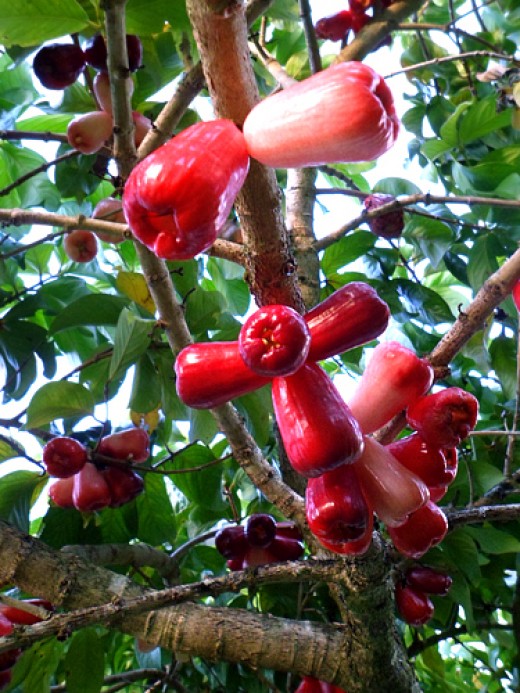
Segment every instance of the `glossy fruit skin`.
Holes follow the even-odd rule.
[[[144,491],[144,481],[137,473],[132,470],[121,469],[114,467],[108,467],[101,472],[109,488],[111,497],[109,507],[116,508],[121,506],[131,501]]]
[[[110,505],[112,498],[109,487],[102,473],[91,463],[86,463],[81,471],[74,476],[74,482],[72,495],[75,508],[82,512],[93,512],[104,508]]]
[[[352,282],[343,286],[306,313],[304,317],[311,335],[311,342],[308,359],[315,362],[325,359],[366,343],[382,334],[387,327],[390,315],[388,306],[371,286],[363,282]]]
[[[364,554],[369,548],[372,542],[373,530],[373,515],[371,514],[369,518],[369,523],[362,536],[356,540],[345,542],[330,542],[323,538],[318,538],[319,543],[325,548],[340,555],[358,556]]]
[[[267,305],[260,308],[249,317],[241,328],[238,339],[240,353],[246,365],[255,372],[266,377],[291,374],[298,370],[304,363],[309,352],[311,338],[309,330],[305,321],[295,310],[285,305]]]
[[[334,685],[314,678],[309,676],[304,676],[298,687],[294,693],[346,693],[344,690]]]
[[[422,507],[410,515],[407,521],[399,527],[388,527],[388,532],[397,550],[405,556],[415,559],[419,559],[431,548],[440,543],[447,533],[448,527],[447,518],[441,509],[430,500]]]
[[[277,521],[276,524],[276,535],[279,537],[284,537],[296,540],[303,543],[303,536],[298,526],[294,523],[290,521]]]
[[[397,583],[395,590],[396,606],[403,620],[413,626],[418,627],[425,624],[433,615],[434,609],[434,605],[426,594],[411,587]]]
[[[113,109],[111,91],[110,78],[107,72],[98,72],[93,79],[93,90],[98,104],[101,110],[106,112],[112,115]],[[133,92],[133,82],[131,82],[132,86],[131,88]]]
[[[479,408],[478,400],[471,394],[458,387],[450,387],[422,398],[410,404],[406,413],[408,424],[417,431],[428,444],[443,448],[452,448],[457,446],[475,427],[477,420]]]
[[[106,141],[111,137],[113,130],[113,122],[111,114],[104,111],[93,111],[76,117],[69,124],[67,128],[67,138],[70,146],[84,154],[91,154],[95,153],[101,149]]]
[[[445,596],[448,592],[453,582],[451,577],[447,574],[441,571],[436,570],[428,566],[417,565],[408,569],[405,575],[405,581],[408,586],[421,591],[427,594],[431,594],[441,596]]]
[[[372,513],[365,499],[353,465],[347,464],[314,478],[309,479],[306,490],[305,501],[306,518],[311,531],[317,538],[336,543],[343,543],[358,540],[363,536],[369,524]]]
[[[4,614],[0,612],[0,637],[4,637],[12,634],[14,627],[12,621],[7,618]]]
[[[245,537],[250,546],[265,548],[270,546],[276,535],[276,524],[272,516],[262,513],[258,513],[248,517],[244,526]]]
[[[413,351],[395,341],[390,341],[379,344],[374,350],[354,394],[349,401],[349,405],[364,434],[372,433],[389,421],[394,416],[426,393],[433,381],[434,374],[433,369],[427,361],[418,357]]]
[[[148,434],[144,429],[136,427],[102,437],[96,451],[100,454],[120,460],[127,460],[136,463],[141,463],[146,461],[150,455],[150,439]]]
[[[43,86],[52,90],[61,90],[73,84],[77,79],[83,70],[85,63],[85,57],[83,52],[80,47],[73,44],[51,44],[40,49],[35,56],[33,63],[33,69],[35,74]]]
[[[378,158],[392,146],[398,134],[399,124],[390,90],[382,78],[370,67],[359,62],[353,61],[334,65],[288,88],[269,96],[254,107],[245,120],[243,130],[250,155],[266,165],[277,168],[294,168],[312,166],[341,161],[345,162],[368,161]]]
[[[191,259],[211,246],[227,220],[231,208],[248,172],[249,159],[242,133],[230,120],[220,119],[193,125],[150,154],[135,167],[126,182],[123,198],[125,216],[134,235],[160,258],[175,260]]]
[[[65,508],[73,508],[74,504],[72,495],[74,483],[74,477],[69,477],[65,479],[59,479],[49,487],[49,497],[58,507]]]
[[[177,394],[184,403],[193,408],[209,408],[218,406],[230,400],[266,385],[271,380],[255,373],[248,368],[240,355],[237,342],[201,342],[187,346],[178,354],[175,364]]]
[[[325,39],[333,41],[340,41],[346,38],[352,26],[352,14],[350,10],[344,10],[335,14],[322,18],[315,23],[315,31],[317,38]]]
[[[86,62],[92,67],[101,71],[107,71],[107,50],[104,38],[100,33],[93,37],[91,42],[84,52]],[[132,72],[138,69],[142,64],[142,45],[138,36],[127,34],[126,39],[129,66],[129,70]]]
[[[516,308],[519,313],[520,311],[520,279],[518,280],[517,280],[512,290],[512,297]]]
[[[304,554],[304,547],[303,542],[292,538],[281,535],[277,532],[274,538],[269,546],[269,550],[276,562],[283,561],[297,560]]]
[[[73,476],[82,469],[87,460],[87,451],[84,445],[73,438],[65,436],[59,436],[46,443],[43,449],[42,458],[44,464],[49,475],[55,477],[63,479]]]
[[[363,438],[357,422],[329,377],[318,365],[308,362],[293,375],[273,378],[272,393],[275,416],[289,461],[296,471],[306,477],[314,477],[357,459],[363,451]]]
[[[425,442],[421,435],[414,433],[385,446],[399,462],[415,474],[430,488],[435,488],[449,485],[454,480],[456,469],[448,465],[444,451]]]
[[[92,218],[110,222],[126,224],[126,220],[122,208],[122,201],[116,198],[110,197],[102,200],[97,204],[92,213]],[[123,234],[100,231],[96,231],[95,234],[99,239],[107,243],[114,244],[119,244],[125,239]]]
[[[66,253],[70,260],[80,263],[87,263],[92,261],[97,255],[98,247],[95,234],[87,230],[78,229],[66,234],[63,240],[63,246]]]
[[[376,235],[388,239],[401,237],[404,227],[404,210],[400,208],[377,217],[372,218],[367,220],[370,231]],[[394,195],[384,194],[373,194],[366,197],[364,201],[364,208],[368,211],[378,208],[395,200]]]
[[[215,537],[215,545],[217,549],[226,559],[233,560],[242,560],[249,546],[245,534],[244,527],[238,526],[229,526],[219,530]]]
[[[43,620],[43,619],[22,609],[6,605],[0,605],[0,614],[12,623],[16,625],[32,625]],[[49,612],[54,612],[54,607],[48,600],[34,598],[30,599],[21,600],[21,601],[41,608]]]
[[[365,496],[379,518],[389,527],[397,527],[406,522],[409,516],[427,503],[429,496],[428,488],[421,480],[397,461],[385,447],[378,443],[375,439],[366,437],[364,451],[360,458],[353,464]]]

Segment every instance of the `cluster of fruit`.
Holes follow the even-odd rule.
[[[395,596],[397,609],[402,619],[411,625],[418,627],[426,623],[433,616],[434,606],[428,595],[445,596],[448,592],[452,583],[451,577],[445,573],[428,566],[417,565],[407,569],[402,579],[397,582],[395,588]]]
[[[105,436],[101,439],[93,454],[89,454],[86,447],[74,438],[60,435],[46,443],[43,450],[43,463],[48,474],[58,479],[49,487],[49,496],[56,505],[63,508],[75,508],[82,512],[92,512],[107,507],[116,508],[131,501],[145,489],[142,477],[133,470],[120,465],[114,465],[111,461],[138,463],[146,461],[150,454],[150,442],[148,434],[143,429],[135,428]],[[95,457],[95,463],[89,460],[91,456]]]
[[[304,549],[302,533],[293,522],[277,521],[270,515],[262,513],[258,513],[249,516],[243,526],[237,525],[229,526],[219,530],[215,538],[215,545],[220,554],[227,559],[227,565],[230,570],[239,570],[269,563],[298,559],[303,555]]]
[[[36,615],[25,610],[4,604],[0,604],[0,637],[6,637],[13,633],[15,625],[20,625],[29,626],[39,622],[43,619]],[[0,690],[6,687],[10,684],[12,675],[11,670],[23,651],[19,648],[0,653]],[[28,599],[21,602],[52,613],[54,609],[51,603],[42,599]]]
[[[349,9],[341,11],[332,15],[323,18],[317,21],[315,27],[315,33],[318,38],[334,41],[347,41],[349,33],[351,29],[355,37],[365,25],[371,21],[372,16],[366,12],[374,6],[374,0],[348,0]],[[387,36],[376,48],[386,45],[391,45],[391,37]],[[393,0],[382,0],[381,4],[384,8],[388,7],[392,4]]]
[[[346,693],[344,690],[334,685],[314,678],[309,676],[304,676],[298,687],[294,693]]]
[[[83,229],[76,229],[69,232],[64,236],[63,245],[65,252],[69,258],[75,262],[83,263],[87,263],[91,261],[96,257],[98,250],[98,245],[97,238],[107,243],[114,244],[120,244],[124,239],[124,235],[116,232],[100,231],[93,232]],[[122,208],[122,201],[113,197],[109,197],[102,200],[97,204],[92,213],[92,218],[117,223],[126,224],[125,218]]]

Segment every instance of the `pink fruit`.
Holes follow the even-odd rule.
[[[70,146],[84,154],[92,154],[100,150],[106,141],[111,137],[113,129],[113,122],[111,114],[104,111],[94,111],[79,116],[73,119],[69,124],[67,130],[67,138]]]
[[[63,240],[63,246],[66,254],[72,261],[80,263],[87,263],[93,260],[97,256],[98,247],[95,234],[87,230],[76,229],[66,234]]]
[[[81,471],[73,477],[74,481],[72,496],[75,508],[82,512],[92,512],[106,507],[110,505],[112,498],[109,487],[102,473],[91,463],[86,463]]]

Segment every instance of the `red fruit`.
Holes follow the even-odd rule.
[[[417,565],[408,569],[405,576],[405,581],[408,586],[421,591],[427,594],[432,594],[441,596],[445,596],[448,592],[452,583],[452,578],[444,572],[436,570],[428,566]]]
[[[354,468],[361,484],[365,498],[380,519],[389,527],[396,527],[405,523],[409,516],[427,503],[429,496],[428,489],[424,483],[396,460],[387,448],[371,438],[366,437],[363,455],[354,463]]]
[[[216,407],[230,400],[245,394],[269,383],[269,379],[258,375],[248,368],[240,355],[237,342],[202,342],[188,345],[178,354],[175,364],[177,394],[184,403],[193,408],[207,408]]]
[[[295,523],[288,521],[277,521],[276,524],[276,533],[277,537],[285,537],[289,538],[294,539],[301,542],[303,541],[303,536],[300,529]]]
[[[56,505],[62,508],[73,508],[74,504],[72,496],[74,481],[74,477],[69,477],[65,479],[59,479],[49,487],[49,497]]]
[[[352,13],[357,15],[362,14],[373,5],[373,0],[349,0],[349,5]]]
[[[259,513],[248,517],[244,526],[245,535],[246,539],[250,546],[265,548],[269,547],[275,537],[276,531],[276,523],[271,515]]]
[[[14,624],[19,625],[32,625],[43,620],[43,619],[22,609],[2,604],[0,607],[0,614]],[[54,612],[54,607],[48,600],[33,598],[32,599],[20,600],[21,602],[33,605],[43,609],[49,612]]]
[[[220,554],[228,559],[242,562],[244,556],[249,546],[245,536],[245,532],[243,526],[228,526],[218,531],[215,537],[215,545]],[[241,569],[235,567],[234,570]]]
[[[93,83],[93,90],[98,104],[101,110],[106,112],[112,115],[113,109],[109,74],[106,72],[98,72],[94,78]],[[130,81],[132,85],[131,89],[133,92],[133,82]]]
[[[430,500],[435,503],[438,503],[446,494],[448,490],[448,486],[443,486],[441,487],[429,487],[430,496]]]
[[[43,449],[42,460],[48,474],[51,476],[63,479],[73,476],[82,469],[87,460],[87,451],[84,445],[73,438],[64,436],[60,436],[53,439],[46,443]]]
[[[234,571],[242,570],[243,568],[243,556],[242,558],[236,559],[230,559],[226,561],[226,564],[229,569],[229,570]]]
[[[255,372],[264,376],[288,375],[293,373],[301,367],[307,358],[311,339],[309,330],[305,321],[295,310],[285,305],[267,305],[254,312],[246,321],[240,330],[238,341],[240,354],[248,367]]]
[[[397,342],[391,341],[380,344],[375,348],[349,405],[362,430],[366,434],[374,432],[386,423],[395,415],[422,396],[431,386],[434,375],[433,369],[427,361],[418,357],[413,351]]]
[[[304,676],[299,686],[295,691],[295,693],[322,693],[321,681],[312,677],[308,676]]]
[[[393,145],[399,131],[399,124],[390,90],[382,78],[370,67],[359,62],[353,61],[334,65],[292,86],[268,97],[255,106],[246,118],[243,128],[244,135],[250,155],[266,165],[281,168],[312,166],[341,161],[345,162],[368,161],[378,158]]]
[[[397,550],[405,556],[415,559],[419,559],[431,548],[440,543],[447,533],[448,527],[447,518],[441,509],[430,500],[422,507],[410,515],[407,521],[399,527],[388,527],[388,532]]]
[[[407,410],[407,420],[410,426],[419,432],[421,436],[428,444],[443,448],[451,448],[457,446],[475,427],[478,415],[478,401],[473,395],[458,387],[451,387],[421,398],[410,404]]]
[[[107,71],[107,50],[105,41],[103,35],[97,34],[92,40],[88,47],[84,50],[85,59],[88,64],[94,68],[101,71]],[[132,72],[138,69],[142,64],[142,45],[138,36],[126,34],[126,39],[129,69]]]
[[[428,596],[422,592],[413,588],[397,583],[395,590],[396,606],[403,620],[413,626],[418,627],[426,623],[432,616],[434,612],[434,606]]]
[[[63,241],[64,250],[67,255],[72,261],[82,263],[87,263],[91,261],[96,257],[98,249],[97,242],[95,234],[87,230],[82,230],[78,229],[66,234]]]
[[[12,634],[14,629],[12,621],[10,620],[0,611],[0,637],[4,637]]]
[[[317,21],[315,27],[315,31],[317,38],[326,39],[333,41],[338,41],[346,39],[349,31],[352,27],[352,13],[348,10],[344,10],[330,16],[324,17]]]
[[[134,168],[126,183],[123,198],[125,216],[135,236],[159,257],[174,260],[189,259],[209,248],[226,222],[236,196],[243,184],[249,168],[249,160],[242,132],[229,120],[221,119],[208,122],[200,122],[188,128],[149,155]]]
[[[134,125],[134,141],[136,148],[138,148],[152,127],[152,122],[149,118],[137,111],[132,111],[132,118]]]
[[[289,461],[296,471],[306,477],[314,477],[341,465],[351,462],[358,458],[363,449],[363,439],[358,424],[336,388],[326,373],[316,364],[307,363],[293,375],[273,378],[272,394],[275,416]]]
[[[84,154],[92,154],[100,150],[106,141],[111,137],[113,129],[113,124],[112,115],[104,111],[94,111],[75,117],[69,124],[67,128],[67,138],[70,146]]]
[[[308,312],[304,317],[311,335],[311,343],[308,357],[309,361],[319,361],[361,345],[377,337],[386,329],[390,315],[388,306],[371,286],[362,282],[352,282],[340,288]]]
[[[400,208],[377,217],[371,218],[367,220],[368,225],[371,232],[376,235],[387,239],[400,237],[404,227],[404,210]],[[382,194],[373,194],[366,197],[364,201],[364,208],[368,211],[378,208],[395,200],[394,195]]]
[[[306,517],[311,531],[317,538],[336,543],[343,543],[358,540],[363,536],[369,523],[372,512],[368,506],[363,494],[355,469],[355,465],[343,465],[318,477],[309,479],[306,491],[305,501]]]
[[[369,519],[369,523],[363,534],[359,539],[347,542],[331,542],[322,538],[318,538],[319,543],[325,548],[335,553],[342,555],[350,555],[355,556],[364,554],[370,546],[372,541],[373,527],[373,515],[370,515]]]
[[[372,17],[364,12],[363,11],[359,12],[354,12],[353,10],[352,15],[352,28],[354,35],[360,32],[365,25],[371,21]]]
[[[51,44],[40,49],[35,56],[33,63],[33,69],[36,76],[44,87],[55,90],[62,89],[73,84],[77,79],[83,70],[85,62],[85,57],[83,52],[80,47],[73,44]]]
[[[271,552],[270,548],[266,548],[254,546],[249,546],[244,556],[242,563],[242,569],[245,569],[249,567],[255,567],[261,565],[277,562],[279,559]]]
[[[91,463],[86,463],[81,471],[75,475],[72,495],[74,504],[77,510],[84,512],[92,512],[106,507],[110,505],[112,499],[109,487],[102,473]]]
[[[426,443],[418,432],[398,440],[386,446],[386,447],[398,461],[417,476],[430,488],[444,487],[450,484],[454,479],[456,470],[448,466],[447,460],[443,450]]]
[[[277,533],[269,546],[269,551],[277,561],[284,561],[297,560],[304,554],[304,546],[302,542],[298,540],[281,535]]]
[[[122,201],[113,197],[109,197],[102,200],[97,204],[92,213],[92,218],[110,222],[126,224],[126,220],[122,208]],[[107,243],[118,244],[124,240],[124,234],[101,231],[96,231],[95,234],[99,239]]]
[[[101,471],[110,491],[111,497],[110,507],[115,508],[119,507],[131,501],[138,495],[144,491],[144,484],[143,480],[137,473],[132,470],[121,469],[114,467],[110,467]]]
[[[515,304],[515,306],[518,312],[520,312],[520,279],[518,280],[517,280],[512,290],[512,297]]]
[[[0,670],[0,689],[7,687],[11,682],[12,678],[12,674],[11,669],[16,662],[21,653],[21,649],[17,650],[9,651],[0,655],[0,668],[4,660],[8,662],[9,660],[7,656],[9,655],[14,660],[12,664],[6,664],[6,668],[4,670]],[[17,653],[17,656],[12,655],[13,652]]]
[[[150,457],[150,439],[148,434],[144,429],[136,427],[105,436],[101,439],[97,448],[96,452],[105,456],[120,460],[126,460],[135,463],[145,462]]]

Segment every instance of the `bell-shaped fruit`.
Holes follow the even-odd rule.
[[[94,111],[75,117],[69,124],[67,128],[67,138],[70,146],[84,154],[92,154],[100,150],[106,141],[111,137],[113,130],[113,124],[112,115],[104,111]]]
[[[390,315],[388,306],[371,286],[363,282],[352,282],[343,286],[306,313],[304,317],[311,334],[311,343],[308,357],[309,361],[320,361],[366,343],[377,337],[386,329]]]
[[[255,372],[264,376],[288,375],[292,374],[302,366],[308,355],[311,339],[309,330],[305,321],[295,310],[285,305],[267,305],[255,311],[246,321],[240,330],[238,341],[240,354],[248,367]]]
[[[275,416],[289,461],[296,471],[306,477],[314,477],[357,459],[363,450],[363,438],[357,422],[327,374],[316,364],[307,363],[293,375],[273,378],[272,394]]]
[[[370,231],[376,235],[388,239],[400,237],[403,231],[404,225],[404,213],[402,207],[395,210],[367,220]],[[395,200],[393,195],[375,193],[366,197],[364,201],[364,208],[368,211],[378,208]]]
[[[352,27],[352,15],[350,10],[344,10],[332,15],[321,18],[315,23],[315,31],[317,38],[326,39],[333,41],[340,41],[346,39],[349,32]]]
[[[4,618],[8,619],[11,623],[18,625],[33,625],[43,620],[42,617],[38,616],[27,611],[22,608],[17,608],[13,606],[4,604],[0,606],[0,615]],[[47,600],[36,598],[30,598],[32,599],[19,600],[21,604],[25,603],[34,606],[38,607],[48,612],[54,612],[54,606]]]
[[[365,500],[355,469],[355,465],[347,464],[314,478],[309,479],[306,490],[305,501],[306,518],[311,531],[317,538],[336,543],[353,541],[361,538],[370,522],[372,512]]]
[[[87,462],[79,473],[73,477],[74,481],[72,496],[75,508],[82,512],[92,512],[106,507],[110,504],[112,499],[109,487],[102,473],[98,470],[94,464]]]
[[[276,524],[274,518],[270,515],[262,513],[257,513],[248,517],[244,525],[245,537],[250,546],[266,548],[270,546],[276,534]]]
[[[49,486],[49,497],[58,507],[65,508],[75,508],[72,495],[74,483],[74,477],[73,477],[61,478]]]
[[[361,484],[365,498],[383,523],[390,527],[397,527],[405,522],[409,516],[427,503],[429,496],[428,489],[424,483],[396,460],[386,447],[371,438],[366,437],[364,451],[360,458],[355,462],[354,467]]]
[[[107,72],[98,72],[94,78],[93,83],[93,90],[98,104],[101,110],[106,112],[112,114],[113,110],[111,93],[110,78]],[[132,84],[133,89],[133,81]]]
[[[102,471],[103,476],[109,488],[111,496],[110,507],[116,508],[128,503],[144,491],[144,483],[142,477],[132,470],[121,469],[116,467],[108,467]]]
[[[67,436],[59,436],[46,443],[43,449],[42,460],[48,474],[51,476],[63,479],[74,476],[78,472],[79,472],[87,461],[87,451],[84,445],[75,439]]]
[[[409,436],[404,437],[386,446],[387,448],[398,461],[417,476],[430,488],[445,487],[453,481],[455,475],[453,467],[449,467],[444,450],[426,443],[420,434],[416,433]]]
[[[98,246],[95,234],[87,230],[77,229],[66,234],[63,241],[63,246],[66,253],[70,260],[80,263],[86,263],[90,262],[96,257],[98,250]]]
[[[405,622],[413,626],[418,627],[425,624],[433,616],[434,610],[434,605],[425,593],[408,586],[397,583],[395,589],[396,606],[400,615]]]
[[[178,355],[175,362],[176,382],[177,393],[182,402],[193,408],[207,408],[216,407],[230,400],[266,385],[270,380],[255,373],[248,368],[241,357],[237,342],[200,342],[185,347]]]
[[[374,432],[386,423],[395,415],[419,398],[429,389],[433,381],[433,369],[427,361],[418,357],[413,351],[397,342],[391,341],[382,343],[375,348],[359,382],[356,391],[349,401],[349,405],[362,430],[366,434]]]
[[[293,522],[289,521],[276,521],[276,535],[279,537],[284,537],[299,540],[297,541],[303,542],[303,536],[301,531],[297,525]]]
[[[225,527],[217,532],[215,539],[215,546],[221,555],[230,560],[242,560],[249,546],[245,534],[244,528],[238,525]]]
[[[409,425],[417,431],[428,444],[442,448],[451,448],[457,446],[475,427],[478,415],[478,401],[473,395],[458,387],[450,387],[412,402],[408,407],[406,416]]]
[[[408,586],[421,591],[427,594],[431,594],[441,596],[445,596],[448,592],[452,584],[452,579],[447,573],[435,569],[429,566],[421,565],[415,565],[407,570],[405,576],[405,581]]]
[[[370,161],[379,157],[392,146],[398,134],[399,124],[391,92],[383,78],[367,65],[353,61],[334,65],[302,81],[268,97],[255,106],[245,120],[243,130],[250,155],[266,165],[281,168],[313,166],[334,162]]]
[[[127,460],[136,463],[140,463],[146,461],[150,455],[150,439],[148,434],[144,429],[135,427],[102,437],[96,451],[100,454],[120,460]]]
[[[277,533],[269,546],[269,551],[277,561],[284,561],[297,560],[304,554],[304,547],[303,542],[296,539],[281,535]]]
[[[84,52],[86,62],[92,67],[101,71],[107,71],[107,49],[104,37],[100,34],[96,34]],[[142,64],[142,43],[137,35],[126,34],[126,44],[128,57],[129,69],[132,72],[138,69]]]
[[[83,70],[85,63],[85,57],[83,52],[80,47],[74,44],[53,44],[44,47],[39,50],[36,55],[33,62],[33,69],[36,76],[45,88],[55,90],[61,90],[73,84],[77,79]]]
[[[364,554],[369,548],[372,542],[373,528],[373,515],[371,514],[369,518],[369,522],[362,536],[355,540],[344,542],[332,542],[322,538],[318,538],[318,542],[325,548],[335,553],[342,555],[358,556]]]
[[[242,563],[242,570],[250,567],[254,567],[271,563],[278,562],[278,558],[272,554],[270,548],[253,546],[249,546],[244,556]]]
[[[122,201],[113,197],[109,197],[102,200],[97,204],[92,213],[92,218],[110,222],[126,224],[126,220],[122,208]],[[107,243],[118,244],[124,240],[124,235],[121,233],[105,231],[96,231],[95,234],[99,239]]]
[[[134,235],[159,257],[174,260],[189,259],[209,248],[226,222],[236,196],[243,184],[249,168],[249,158],[242,133],[231,120],[219,119],[190,126],[161,147],[150,154],[134,168],[126,183],[123,198],[125,216]]]
[[[447,519],[443,511],[433,502],[429,501],[422,507],[412,513],[406,522],[398,527],[388,527],[388,532],[397,550],[402,554],[410,558],[419,559],[431,548],[440,543],[447,533],[448,527]]]

